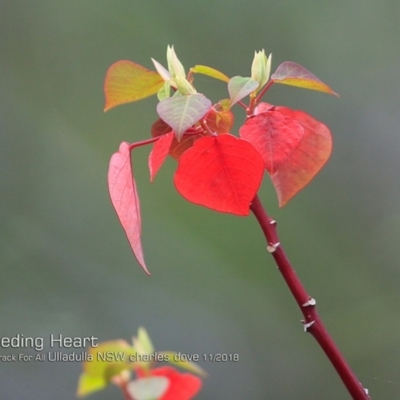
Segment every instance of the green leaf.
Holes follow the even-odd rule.
[[[179,367],[183,369],[196,374],[200,376],[205,377],[207,376],[207,373],[199,366],[194,362],[186,360],[184,361],[180,360],[179,354],[175,352],[171,351],[162,351],[157,353],[161,354],[165,360],[168,360],[168,363]]]
[[[274,74],[272,74],[271,79],[274,83],[278,83],[313,90],[319,91],[327,93],[337,96],[339,95],[331,89],[331,88],[310,72],[306,69],[300,65],[294,62],[287,61],[280,64]]]
[[[150,338],[145,328],[141,327],[139,327],[137,337],[134,337],[133,342],[135,350],[141,355],[148,355],[153,353],[154,352],[154,348]]]
[[[109,383],[102,377],[92,376],[85,373],[82,373],[79,378],[77,393],[76,392],[77,397],[84,397],[94,392],[104,389]]]
[[[226,76],[226,75],[219,71],[213,68],[207,66],[201,65],[197,65],[190,69],[194,73],[198,73],[217,79],[225,82],[229,82],[229,77]]]
[[[231,102],[231,106],[239,101],[254,91],[259,85],[259,83],[253,79],[248,77],[235,76],[229,80],[228,85],[228,91],[230,96]]]
[[[156,94],[163,85],[164,81],[158,73],[147,69],[140,65],[130,61],[122,60],[111,65],[107,72],[104,85],[105,99],[105,105],[104,112],[112,108],[119,105],[139,100],[150,96]]]
[[[83,372],[80,377],[77,392],[78,396],[82,397],[107,386],[113,377],[119,375],[122,371],[130,369],[133,363],[130,358],[137,355],[135,349],[123,340],[116,340],[101,343],[96,347],[91,347],[88,352],[87,359],[83,365]]]
[[[161,101],[169,97],[170,97],[170,81],[166,81],[159,91],[158,90],[157,96],[159,101]]]
[[[131,397],[136,400],[152,400],[159,399],[166,391],[170,383],[169,379],[163,376],[154,376],[156,377],[143,378],[132,381],[127,385],[127,390]]]
[[[201,94],[198,93],[190,95],[179,95],[168,98],[157,104],[157,112],[161,119],[170,126],[171,126],[178,140],[182,137],[185,131],[202,118],[210,109],[212,105],[211,101]]]
[[[173,45],[171,46],[167,46],[167,57],[168,69],[172,77],[173,78],[180,77],[184,77],[186,76],[184,68],[182,64],[175,53],[174,47]]]

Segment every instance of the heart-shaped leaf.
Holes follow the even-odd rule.
[[[287,159],[271,177],[272,181],[277,192],[280,207],[283,207],[287,202],[310,182],[328,160],[330,156],[332,148],[332,140],[330,132],[326,126],[309,115],[301,111],[292,110],[285,107],[274,107],[280,113],[293,119],[302,125],[304,132],[299,144]]]
[[[185,131],[202,118],[210,109],[212,105],[211,101],[201,94],[197,93],[189,95],[179,95],[168,98],[157,104],[157,112],[161,119],[165,121],[168,125],[172,127],[179,141]]]
[[[154,143],[153,149],[150,154],[148,163],[150,172],[150,181],[153,181],[158,171],[164,162],[169,152],[174,135],[173,131],[162,136],[158,141]]]
[[[269,174],[275,173],[279,168],[288,158],[299,144],[304,132],[303,126],[290,117],[282,114],[278,111],[272,109],[259,114],[247,120],[245,124],[239,130],[241,137],[251,142],[261,155],[265,163],[265,167]]]
[[[228,83],[228,91],[230,96],[231,102],[231,106],[245,97],[254,91],[259,86],[258,82],[249,77],[234,76],[230,79]]]
[[[130,151],[130,145],[126,142],[122,142],[119,147],[119,151],[113,154],[110,161],[108,176],[108,184],[111,200],[118,216],[121,224],[124,229],[132,249],[137,260],[147,274],[150,274],[145,264],[141,241],[141,226],[140,205],[131,166]]]
[[[190,202],[210,208],[214,210],[243,216],[249,214],[249,206],[257,192],[262,180],[264,168],[264,163],[259,153],[250,142],[235,137],[229,134],[224,135],[203,137],[195,142],[192,147],[183,153],[179,160],[178,168],[175,174],[174,183],[179,193]]]
[[[105,105],[104,112],[116,106],[145,98],[157,93],[159,89],[163,86],[164,82],[162,78],[157,72],[151,71],[140,65],[130,61],[124,60],[115,63],[110,66],[107,72],[104,85],[105,99]]]
[[[314,90],[323,92],[331,94],[338,96],[331,88],[310,72],[306,69],[300,65],[294,62],[286,61],[279,65],[277,69],[273,75],[272,73],[271,80],[275,83],[279,83]]]

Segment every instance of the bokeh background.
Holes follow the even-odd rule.
[[[176,192],[171,182],[176,162],[169,159],[152,185],[149,181],[146,147],[135,151],[133,161],[142,205],[144,254],[153,277],[147,277],[136,263],[109,200],[106,181],[109,158],[123,140],[134,142],[149,137],[149,127],[155,119],[155,97],[103,113],[103,81],[107,68],[116,60],[129,59],[151,68],[150,56],[165,64],[166,45],[173,44],[184,65],[207,64],[231,75],[248,75],[254,50],[273,52],[273,70],[286,59],[303,64],[340,94],[340,99],[320,93],[276,85],[269,92],[267,101],[307,111],[330,127],[335,140],[332,158],[315,180],[283,209],[279,209],[273,189],[267,177],[260,194],[269,212],[278,222],[282,242],[331,333],[373,399],[400,399],[400,138],[399,125],[400,82],[399,75],[400,4],[397,0],[279,1],[241,1],[35,0],[0,0],[0,337],[23,335],[44,338],[47,352],[50,334],[78,337],[94,335],[102,341],[118,338],[129,340],[141,325],[147,328],[158,350],[174,350],[189,354],[239,353],[240,362],[200,363],[209,374],[198,400],[324,399],[334,400],[350,398],[314,339],[302,332],[301,315],[266,250],[261,232],[253,217],[241,218],[219,214],[185,202]],[[81,364],[72,362],[44,363],[1,362],[0,367],[0,399],[74,399]],[[215,101],[226,96],[226,86],[199,76],[196,85]],[[99,400],[122,398],[115,387],[91,396]],[[10,349],[0,349],[0,354],[10,354]],[[237,127],[243,115],[239,109]],[[21,353],[36,354],[30,348]]]

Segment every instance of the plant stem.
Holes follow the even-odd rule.
[[[340,352],[338,348],[326,329],[317,313],[315,305],[315,300],[310,296],[297,276],[287,256],[280,244],[276,228],[276,222],[268,216],[257,194],[250,207],[263,231],[267,242],[267,249],[272,255],[280,271],[299,307],[304,317],[303,323],[305,331],[311,333],[323,350],[345,385],[349,393],[354,400],[366,400],[370,399],[366,391],[361,384]]]
[[[123,397],[124,395],[124,400],[135,400],[130,394],[128,390],[127,384],[128,386],[128,381],[125,381],[119,385],[122,391]]]

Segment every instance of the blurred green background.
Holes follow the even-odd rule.
[[[153,184],[149,183],[146,148],[135,151],[134,164],[142,206],[144,255],[153,277],[147,277],[136,263],[109,200],[106,181],[109,158],[123,140],[134,142],[149,137],[149,127],[155,119],[155,98],[120,107],[103,114],[103,81],[107,68],[116,60],[129,59],[151,68],[150,56],[165,64],[166,45],[173,44],[185,67],[204,63],[231,75],[248,75],[254,50],[273,52],[273,71],[283,60],[297,61],[331,86],[341,98],[276,84],[270,91],[266,101],[304,110],[329,125],[334,137],[334,150],[331,160],[315,180],[283,209],[279,209],[273,188],[266,177],[260,194],[270,214],[277,220],[282,242],[310,294],[317,299],[319,311],[329,330],[373,399],[400,399],[400,191],[399,72],[400,4],[397,0],[279,1],[233,1],[35,0],[0,0],[0,337],[19,335],[49,338],[50,334],[70,336],[97,336],[100,340],[129,339],[141,325],[147,328],[157,350],[173,350],[188,354],[239,353],[240,363],[200,363],[209,374],[198,400],[324,399],[334,400],[351,398],[311,336],[302,333],[301,316],[268,253],[256,220],[219,214],[185,202],[175,191],[171,181],[176,162],[168,160]],[[81,364],[72,362],[44,363],[1,362],[0,367],[0,399],[74,399]],[[199,76],[195,84],[214,101],[226,96],[226,86]],[[115,387],[91,396],[100,400],[122,398]]]

